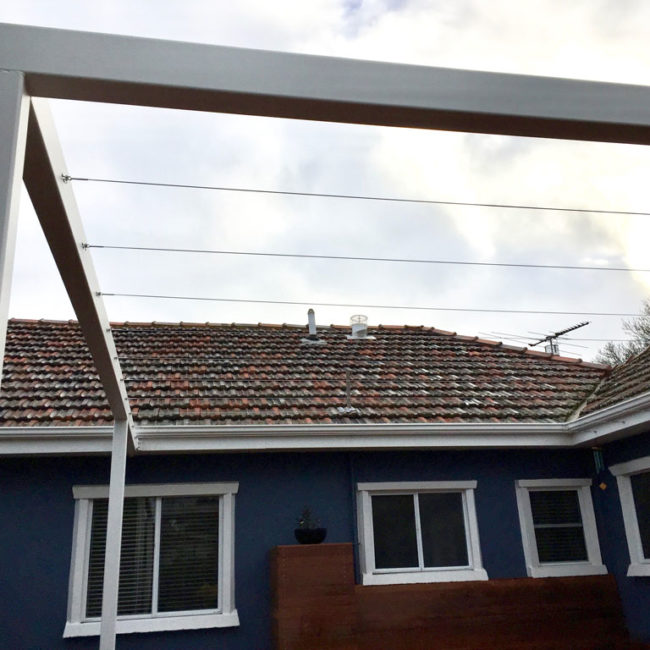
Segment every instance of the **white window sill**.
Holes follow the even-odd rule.
[[[440,570],[384,573],[364,573],[362,576],[362,585],[368,585],[414,584],[426,583],[469,581],[488,580],[487,572],[483,569],[453,569],[451,570]]]
[[[601,564],[596,564],[580,563],[578,564],[566,563],[560,564],[551,564],[540,566],[527,566],[527,572],[529,577],[537,578],[554,577],[586,576],[589,575],[603,575],[608,573],[607,567]]]
[[[630,563],[627,574],[628,577],[643,577],[650,576],[650,562],[646,563]]]
[[[183,615],[178,616],[120,619],[116,620],[116,630],[117,634],[131,633],[154,632],[211,628],[232,627],[239,626],[238,612],[236,610],[227,614],[215,613],[211,614]],[[91,622],[66,622],[63,638],[87,636],[100,636],[100,621]]]

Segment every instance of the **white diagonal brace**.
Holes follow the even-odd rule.
[[[583,140],[650,144],[650,88],[641,86],[428,67],[255,50],[16,25],[0,24],[0,68],[25,72],[28,92],[35,96],[328,121]]]
[[[23,74],[18,72],[8,72],[0,71],[0,381],[2,375],[12,274],[15,249],[19,202],[27,130],[29,98],[25,95]]]
[[[106,314],[89,251],[82,246],[86,240],[78,210],[71,186],[62,179],[67,173],[63,156],[47,101],[43,99],[32,98],[30,107],[24,170],[24,181],[87,343],[115,420],[128,422],[129,430],[133,431],[131,413],[119,361],[108,318]]]

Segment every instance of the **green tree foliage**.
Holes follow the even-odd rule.
[[[631,319],[623,321],[622,329],[630,336],[630,341],[618,343],[612,342],[608,342],[599,351],[595,358],[595,362],[608,364],[613,366],[621,364],[630,357],[639,353],[650,345],[650,299],[646,299],[643,303],[642,309],[639,315]]]

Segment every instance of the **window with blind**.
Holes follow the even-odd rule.
[[[633,577],[650,576],[650,455],[615,465],[609,468],[612,474],[616,476],[630,558],[627,575]]]
[[[529,494],[538,558],[541,563],[588,561],[578,495],[577,490],[531,490]]]
[[[544,480],[517,481],[517,498],[524,551],[528,574],[533,577],[547,577],[606,573],[606,568],[602,565],[590,489],[591,481],[587,479],[544,479]]]
[[[482,567],[473,494],[476,485],[475,481],[453,481],[449,482],[399,483],[359,483],[358,488],[358,506],[360,549],[363,584],[385,584],[488,579]]]
[[[233,570],[234,497],[238,484],[174,484],[127,486],[124,504],[119,583],[117,632],[123,632],[229,626],[238,624],[234,601]],[[75,487],[77,503],[68,624],[64,636],[97,635],[101,615],[108,504],[106,487]]]

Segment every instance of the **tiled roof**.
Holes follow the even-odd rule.
[[[564,422],[585,401],[606,374],[605,367],[538,353],[428,328],[388,327],[370,328],[371,340],[348,340],[349,327],[318,328],[319,344],[305,343],[306,328],[297,326],[126,323],[112,326],[135,422],[143,424],[408,423],[439,422]],[[111,421],[111,414],[77,323],[11,320],[9,324],[0,403],[0,425],[27,425],[104,424]]]
[[[650,346],[636,356],[632,357],[622,364],[614,368],[604,381],[595,394],[591,396],[582,412],[584,415],[604,408],[633,397],[650,390]]]

